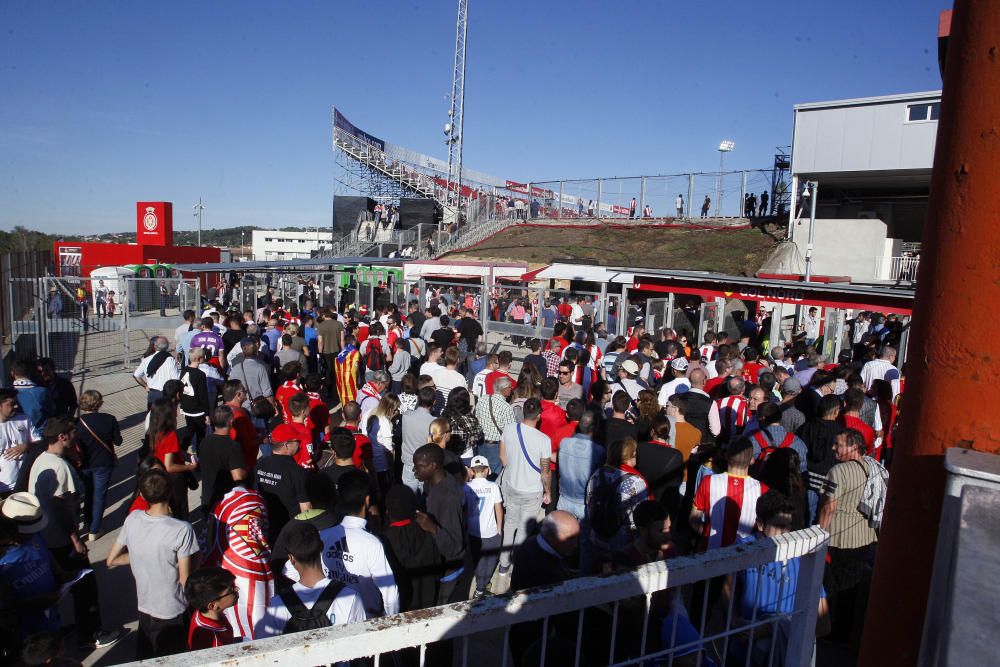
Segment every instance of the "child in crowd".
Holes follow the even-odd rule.
[[[235,643],[233,629],[223,612],[237,603],[239,594],[234,575],[223,568],[214,567],[198,570],[190,575],[185,585],[185,596],[193,611],[189,626],[187,644],[189,650],[197,650],[222,646]]]
[[[499,527],[503,525],[503,504],[499,486],[487,478],[491,472],[488,460],[483,456],[474,456],[471,462],[471,469],[474,476],[467,484],[478,502],[469,499],[469,512],[468,529],[470,534],[473,560],[475,564],[476,590],[475,597],[482,597],[486,595],[488,586],[498,563],[501,544],[501,535]]]

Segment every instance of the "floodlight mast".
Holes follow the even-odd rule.
[[[449,149],[448,162],[448,174],[446,186],[446,203],[455,202],[456,223],[461,206],[462,170],[462,151],[464,116],[464,96],[468,15],[468,0],[458,0],[458,8],[456,26],[456,41],[450,109],[448,113],[448,121],[444,128]]]
[[[727,152],[731,152],[734,148],[735,144],[733,140],[723,140],[717,149],[720,153],[720,165],[719,176],[717,181],[716,196],[716,217],[720,217],[722,193],[723,195],[722,183],[724,167],[724,156]]]

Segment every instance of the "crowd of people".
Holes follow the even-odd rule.
[[[531,587],[758,540],[817,524],[831,533],[817,633],[847,644],[857,641],[877,539],[903,379],[881,315],[861,316],[854,322],[854,347],[829,364],[801,332],[789,345],[762,351],[761,331],[744,325],[738,338],[710,331],[699,346],[688,331],[645,331],[639,318],[626,336],[608,337],[586,301],[546,304],[554,334],[548,340],[522,339],[527,351],[516,374],[511,349],[488,350],[475,303],[433,297],[363,313],[284,303],[269,292],[256,311],[228,311],[218,302],[185,314],[173,337],[154,336],[133,377],[146,393],[148,411],[127,518],[120,527],[104,524],[109,481],[123,443],[120,423],[103,409],[104,397],[88,388],[79,397],[48,361],[13,363],[13,388],[0,393],[0,595],[4,652],[34,660],[54,648],[65,632],[57,610],[60,586],[72,581],[76,637],[82,647],[108,647],[122,632],[101,626],[101,598],[87,560],[88,543],[119,527],[106,566],[130,568],[138,596],[137,658],[147,658],[341,624]],[[698,642],[708,631],[701,619],[731,610],[734,625],[775,615],[773,632],[732,638],[728,655],[749,656],[750,664],[780,664],[796,593],[795,560],[655,595],[648,619],[636,605],[587,612],[583,647],[606,645],[615,626],[618,657],[677,646],[684,661],[714,659]],[[517,624],[510,634],[510,652],[518,665],[537,655],[542,645],[573,651],[579,629],[573,620]],[[515,318],[531,312],[515,299],[507,305]]]

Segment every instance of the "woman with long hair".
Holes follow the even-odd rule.
[[[398,396],[400,403],[400,410],[401,414],[417,409],[418,378],[415,374],[407,372],[403,377],[401,381],[401,391]]]
[[[518,377],[516,383],[516,387],[513,392],[511,398],[511,405],[514,411],[515,417],[518,421],[522,421],[523,407],[525,402],[530,398],[536,398],[541,399],[541,393],[540,389],[542,380],[542,373],[532,364],[524,364]]]
[[[644,389],[639,392],[636,403],[638,408],[638,415],[636,419],[636,426],[638,433],[639,440],[643,441],[648,440],[651,427],[655,419],[663,413],[658,401],[657,393],[648,389]]]
[[[648,483],[636,468],[638,444],[632,437],[610,442],[607,449],[606,463],[591,476],[586,489],[586,516],[590,527],[589,540],[594,561],[584,568],[589,572],[600,571],[600,565],[610,560],[612,554],[621,550],[634,538],[635,526],[632,516],[634,508],[643,501],[653,499]]]
[[[394,461],[394,448],[393,444],[394,420],[400,415],[400,401],[393,393],[386,393],[381,398],[376,407],[369,416],[365,428],[365,432],[371,442],[373,457],[373,466],[379,487],[381,498],[391,485],[391,473]]]
[[[140,485],[143,478],[151,470],[163,470],[164,467],[161,461],[152,456],[148,456],[139,462],[135,477],[136,481],[129,506],[128,513],[135,511],[144,511],[149,509],[149,505],[139,492]]]
[[[452,434],[449,447],[454,453],[458,454],[466,466],[470,464],[476,448],[484,442],[484,433],[481,425],[474,415],[471,395],[469,391],[462,386],[453,390],[449,394],[446,405],[442,412],[440,417],[447,419],[450,425]]]
[[[176,404],[167,399],[157,399],[150,407],[149,437],[151,445],[151,454],[163,463],[165,471],[170,475],[172,494],[170,506],[174,518],[187,521],[188,515],[188,476],[198,468],[196,463],[186,461],[177,436]]]

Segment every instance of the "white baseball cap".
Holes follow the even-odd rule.
[[[472,458],[470,465],[471,468],[481,467],[490,468],[489,460],[485,457],[480,455]]]

